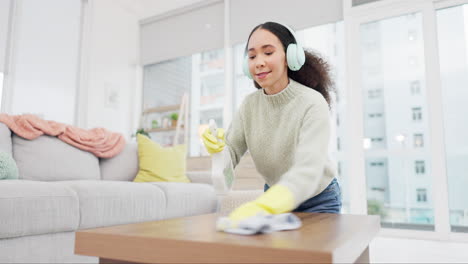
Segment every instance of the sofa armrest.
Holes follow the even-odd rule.
[[[207,184],[212,185],[211,172],[212,171],[188,171],[187,173],[186,171],[186,176],[189,178],[192,183],[203,183]]]

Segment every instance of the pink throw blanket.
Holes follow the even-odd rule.
[[[28,114],[22,115],[16,115],[0,114],[0,122],[4,123],[16,134],[26,139],[32,140],[44,134],[51,136],[56,136],[61,140],[75,147],[92,153],[96,156],[102,158],[110,158],[120,153],[125,146],[125,140],[122,134],[111,132],[103,128],[95,128],[88,130],[83,129],[69,125],[52,121],[42,119],[37,116]]]

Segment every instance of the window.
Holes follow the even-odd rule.
[[[424,147],[424,145],[423,134],[414,134],[413,139],[414,137],[414,147],[416,148],[420,148]]]
[[[415,186],[421,186],[421,177],[413,177],[416,172],[429,176],[425,166],[430,166],[429,154],[430,148],[424,145],[424,140],[428,140],[429,130],[428,120],[422,118],[422,109],[426,108],[426,98],[422,97],[425,87],[424,83],[420,81],[425,79],[425,64],[424,41],[422,34],[422,16],[420,12],[406,15],[378,20],[360,25],[361,71],[361,80],[364,115],[363,124],[365,167],[368,208],[368,214],[377,214],[381,216],[381,226],[389,228],[399,228],[429,230],[434,230],[434,212],[433,205],[429,199],[422,207],[415,199]],[[377,47],[373,52],[367,52],[367,43],[376,43]],[[424,188],[429,192],[431,183],[425,182]],[[424,164],[414,162],[424,156]],[[370,64],[375,69],[372,75],[368,70]],[[418,147],[417,151],[406,151],[410,149]],[[418,125],[413,125],[417,119]]]
[[[418,189],[416,190],[417,196],[416,198],[417,202],[424,203],[422,202],[427,202],[427,190],[425,189]]]
[[[4,66],[6,66],[5,59],[6,59],[8,36],[8,30],[10,26],[9,22],[10,20],[10,8],[13,3],[13,0],[6,0],[0,1],[0,109],[1,109],[3,90],[3,79],[4,77],[3,72],[5,71]]]
[[[411,81],[410,83],[410,87],[411,95],[416,95],[420,94],[420,81]]]
[[[415,169],[415,173],[418,174],[425,174],[425,162],[422,160],[416,160],[414,165]]]
[[[371,142],[374,144],[375,143],[379,143],[383,142],[383,138],[379,138],[381,137],[377,138],[371,138]]]
[[[181,99],[183,94],[190,91],[192,84],[191,76],[192,64],[192,56],[188,56],[144,66],[143,73],[143,83],[142,104],[144,109],[163,106],[176,105],[181,103]],[[166,128],[171,112],[166,113],[158,113],[145,115],[139,126],[145,129],[151,129]],[[150,133],[150,136],[153,141],[157,142],[163,146],[173,145],[174,131],[154,132]]]
[[[75,123],[78,83],[77,83],[79,64],[81,22],[83,1],[76,0],[68,1],[47,0],[41,1],[21,1],[19,15],[15,15],[13,41],[15,47],[10,57],[15,61],[11,65],[9,78],[12,85],[7,88],[14,91],[9,103],[11,107],[10,111],[14,114],[30,113],[38,115],[46,119],[71,124]],[[126,86],[118,80],[113,83],[103,83],[104,89],[117,89]]]
[[[467,31],[468,5],[463,5],[442,9],[436,11],[437,21],[437,29],[442,90],[443,119],[445,123],[441,124],[444,130],[445,154],[446,168],[448,187],[449,209],[449,216],[452,232],[468,232],[468,193],[466,189],[468,185],[468,179],[467,175],[468,169],[468,116],[462,113],[468,113],[468,106],[467,102],[468,94],[468,65],[466,60],[466,56],[468,49],[466,45]]]
[[[371,99],[375,99],[380,98],[382,94],[382,90],[378,89],[373,89],[368,91],[368,98]]]
[[[370,113],[369,116],[371,118],[380,118],[384,115],[381,113]]]
[[[422,119],[422,112],[421,107],[416,107],[412,108],[412,120],[415,121],[421,121]]]
[[[408,62],[409,66],[413,67],[417,67],[418,65],[418,58],[415,56],[411,56],[408,58]]]
[[[223,49],[218,49],[195,54],[146,66],[144,68],[143,93],[143,107],[146,108],[180,104],[181,97],[185,93],[190,93],[190,99],[189,105],[190,109],[189,131],[189,155],[193,156],[208,155],[200,139],[200,135],[207,126],[209,120],[213,118],[219,127],[223,127],[224,85],[224,53]],[[150,134],[153,140],[164,146],[171,145],[175,131],[158,131]],[[166,115],[157,115],[151,116],[146,120],[142,120],[142,127],[150,129],[155,119],[157,124],[163,125],[163,119],[167,117],[170,113]]]
[[[408,40],[411,41],[415,41],[417,38],[417,31],[415,30],[409,30],[408,33]]]
[[[389,184],[388,180],[387,159],[385,158],[367,158],[366,161],[367,190],[368,210],[368,214],[379,215],[383,218],[388,214],[386,209],[384,205],[389,201],[389,197],[388,188]]]
[[[382,162],[370,162],[370,166],[375,167],[383,167],[384,165],[384,163]]]

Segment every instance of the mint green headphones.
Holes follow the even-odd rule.
[[[280,24],[290,31],[296,42],[296,44],[293,43],[289,44],[286,50],[286,56],[288,67],[291,71],[298,71],[304,65],[305,61],[305,54],[304,50],[301,45],[300,45],[296,36],[294,32],[291,28],[286,25],[282,24]],[[243,64],[243,69],[244,73],[248,78],[253,79],[253,77],[250,72],[249,70],[248,63],[248,55],[245,55],[244,61]]]

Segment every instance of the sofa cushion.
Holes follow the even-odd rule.
[[[171,218],[212,213],[216,211],[217,205],[217,198],[214,189],[211,185],[191,183],[176,183],[159,182],[155,183],[149,183],[162,189],[165,194],[167,202],[167,206],[165,218]]]
[[[137,182],[183,182],[188,183],[190,181],[185,174],[186,168],[186,145],[178,145],[171,147],[166,147],[164,148],[156,142],[141,134],[137,134],[139,167],[139,171],[134,181]]]
[[[121,153],[116,156],[112,158],[104,159],[99,159],[100,164],[101,176],[102,180],[130,181],[132,181],[136,176],[138,172],[138,150],[136,142],[132,142],[127,144]]]
[[[33,140],[24,139],[14,134],[12,138],[13,146],[13,156],[18,166],[20,179],[43,181],[80,180],[91,179],[96,180],[100,180],[99,159],[89,152],[83,151],[68,144],[55,137],[47,136],[41,136]]]
[[[79,229],[99,227],[163,219],[165,215],[167,201],[164,192],[158,187],[147,184],[117,181],[67,181],[63,182],[56,182],[76,191],[80,201],[80,220]]]
[[[0,182],[0,238],[8,238],[24,236],[77,230],[79,221],[79,205],[78,198],[75,192],[65,186],[49,183],[33,181],[19,180],[4,180]]]
[[[0,122],[0,151],[3,151],[12,155],[12,145],[11,132],[9,128],[3,123]]]

